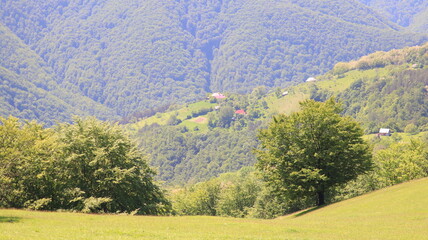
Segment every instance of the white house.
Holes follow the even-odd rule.
[[[390,129],[384,128],[380,128],[378,135],[379,136],[390,136],[391,134]]]
[[[309,77],[306,81],[307,82],[313,82],[317,81],[317,79],[313,77]]]

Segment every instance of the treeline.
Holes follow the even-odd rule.
[[[138,121],[139,120],[153,116],[157,113],[161,113],[167,111],[171,106],[170,104],[166,104],[166,105],[154,107],[155,108],[146,109],[142,111],[139,111],[127,116],[123,117],[119,122],[121,124],[126,124]]]
[[[372,133],[377,132],[379,128],[387,127],[399,132],[410,132],[415,133],[428,130],[428,80],[426,76],[428,75],[428,69],[424,66],[428,65],[428,44],[425,45],[386,52],[377,52],[348,63],[338,63],[331,72],[339,77],[345,72],[356,69],[362,71],[370,69],[377,71],[387,71],[388,74],[377,74],[367,77],[358,79],[346,90],[338,94],[338,98],[344,103],[345,109],[344,113],[353,117],[362,123],[368,133]]]
[[[99,121],[93,118],[85,119],[75,119],[74,124],[60,124],[52,128],[45,128],[35,122],[21,122],[16,118],[0,118],[0,207],[19,208],[25,208],[39,210],[65,210],[89,212],[149,214],[165,214],[170,212],[170,204],[160,187],[153,181],[154,170],[148,166],[146,157],[139,152],[131,141],[118,126]]]
[[[370,54],[366,56],[361,57],[360,59],[348,62],[340,62],[336,64],[330,72],[336,75],[340,75],[346,72],[357,69],[358,70],[364,70],[378,68],[382,68],[386,66],[393,65],[403,65],[410,64],[412,68],[416,70],[422,68],[428,64],[428,59],[427,55],[428,49],[428,42],[420,46],[409,47],[402,49],[397,49],[386,52],[381,51]]]
[[[148,149],[161,147],[170,149],[157,156],[155,151],[149,155],[153,160],[152,165],[160,164],[161,177],[176,187],[167,194],[153,181],[154,171],[148,164],[148,160],[136,147],[118,126],[92,119],[75,119],[74,123],[60,124],[52,128],[46,128],[35,122],[21,122],[15,118],[0,118],[0,207],[25,208],[39,210],[61,210],[88,212],[145,214],[157,215],[166,214],[271,218],[315,205],[315,199],[307,198],[291,200],[285,196],[279,195],[264,183],[260,174],[252,166],[255,161],[252,150],[257,144],[255,135],[243,136],[244,132],[235,132],[231,134],[230,129],[217,127],[207,135],[197,131],[184,133],[191,134],[186,137],[172,133],[153,132],[157,137],[148,138],[147,142],[156,141]],[[364,193],[414,179],[428,176],[428,136],[425,132],[420,138],[402,139],[399,134],[394,134],[390,137],[372,137],[371,142],[374,149],[374,165],[373,170],[344,185],[333,189],[326,194],[326,202],[331,203],[360,195]],[[246,146],[240,146],[244,142],[253,140]],[[179,183],[186,186],[177,188]],[[237,144],[231,149],[232,142]],[[247,162],[250,157],[254,162]],[[164,164],[160,161],[167,159]],[[153,130],[159,129],[152,126]]]
[[[195,184],[172,192],[173,210],[180,215],[203,215],[220,216],[243,217],[272,218],[310,207],[315,206],[315,199],[307,198],[291,201],[287,197],[277,195],[261,180],[261,176],[253,167],[246,167],[234,173],[227,173],[208,181]],[[355,180],[345,185],[336,188],[326,194],[327,204],[351,198],[372,191],[407,181],[428,176],[428,134],[421,140],[415,139],[404,142],[397,134],[390,138],[372,138],[371,143],[375,146],[374,159],[374,167],[372,171],[360,176]]]

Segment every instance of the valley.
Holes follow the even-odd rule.
[[[0,0],[0,239],[425,239],[428,234],[427,186],[428,166],[428,2],[421,0],[275,0],[130,0],[123,2],[111,0],[51,0],[41,1],[19,0]]]

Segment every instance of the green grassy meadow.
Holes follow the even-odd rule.
[[[209,239],[356,239],[428,239],[428,178],[398,185],[318,209],[309,210],[271,220],[243,219],[197,216],[191,217],[162,217],[115,215],[98,215],[58,212],[43,212],[0,209],[0,239]]]
[[[170,111],[163,113],[159,113],[155,115],[139,121],[133,124],[127,124],[127,128],[132,131],[137,131],[145,126],[147,126],[156,123],[160,125],[166,125],[168,120],[172,115],[176,115],[177,118],[184,121],[178,125],[182,126],[186,126],[190,129],[194,129],[196,127],[203,131],[208,131],[207,121],[198,122],[196,118],[187,119],[189,114],[190,116],[193,112],[198,111],[202,109],[211,108],[217,105],[208,101],[204,100],[190,104],[187,104],[186,106],[174,111]],[[202,116],[206,118],[206,114]]]

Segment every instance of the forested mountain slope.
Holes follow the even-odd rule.
[[[400,0],[358,0],[361,2],[372,8],[380,14],[392,21],[403,27],[407,27],[412,30],[426,33],[428,30],[428,2],[424,0],[408,0],[404,1]]]
[[[6,27],[0,23],[0,115],[4,116],[11,115],[26,119],[37,119],[50,125],[56,121],[69,121],[72,115],[97,115],[103,119],[115,117],[112,115],[107,116],[111,111],[90,99],[79,94],[66,91],[57,85],[51,68],[45,64],[43,60]]]
[[[99,116],[104,114],[126,116],[136,112],[166,104],[187,102],[203,98],[207,92],[224,91],[247,93],[257,86],[282,87],[301,82],[311,76],[326,72],[338,61],[348,61],[377,50],[385,50],[419,44],[428,40],[427,35],[408,32],[402,27],[388,20],[370,7],[355,0],[344,1],[334,0],[305,0],[301,1],[287,0],[274,1],[258,0],[169,1],[165,0],[128,1],[122,2],[111,0],[95,1],[66,0],[58,1],[2,0],[0,10],[0,22],[4,24],[32,50],[37,54],[51,72],[52,78],[60,87],[85,96],[113,110],[114,114],[100,107],[89,113]],[[38,78],[35,82],[44,82]]]
[[[257,132],[271,120],[271,116],[280,113],[288,114],[299,109],[299,101],[311,98],[321,102],[332,96],[343,103],[343,114],[351,116],[361,123],[366,134],[378,133],[379,128],[389,128],[394,132],[407,132],[413,134],[428,130],[428,42],[426,45],[385,52],[377,52],[355,61],[336,64],[332,70],[325,74],[317,77],[318,81],[309,82],[268,93],[265,88],[257,88],[249,95],[226,94],[226,99],[210,99],[172,111],[156,115],[126,126],[134,134],[140,145],[152,158],[151,164],[159,169],[159,179],[171,184],[182,184],[206,180],[221,173],[237,170],[244,166],[252,166],[255,162],[255,158],[251,151],[258,145]]]

